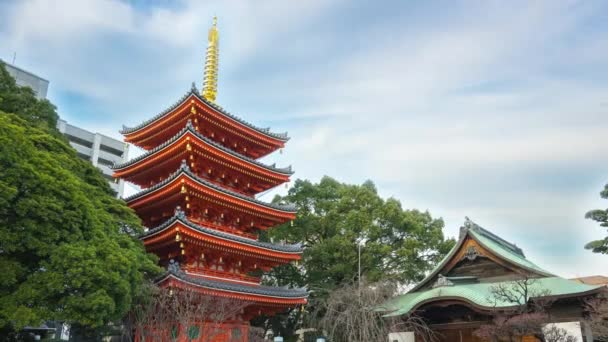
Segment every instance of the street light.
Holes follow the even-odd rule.
[[[326,339],[323,337],[318,337],[316,340],[316,342],[326,342]]]
[[[283,337],[279,336],[276,337],[275,336],[273,341],[276,342],[282,342],[284,341]]]
[[[361,284],[361,248],[365,245],[366,239],[364,238],[359,238],[357,239],[358,249],[358,284],[359,290],[360,292]]]

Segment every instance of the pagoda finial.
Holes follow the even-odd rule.
[[[217,17],[214,16],[213,25],[209,30],[208,37],[208,46],[206,52],[206,57],[204,69],[204,76],[202,90],[202,96],[207,100],[211,102],[215,102],[217,93],[218,70],[219,54],[219,32],[217,28]]]

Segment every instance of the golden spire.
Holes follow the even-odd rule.
[[[213,22],[213,26],[209,29],[208,38],[208,45],[206,53],[206,58],[204,70],[204,75],[202,91],[202,95],[207,101],[215,102],[217,93],[218,70],[219,48],[219,33],[217,29],[217,17],[214,17]]]

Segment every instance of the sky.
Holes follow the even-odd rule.
[[[608,1],[349,1],[343,0],[271,1],[202,1],[0,0],[0,58],[10,62],[16,52],[15,64],[50,80],[48,98],[57,105],[60,116],[75,125],[121,139],[118,131],[123,125],[133,126],[166,109],[190,89],[192,81],[201,86],[207,31],[215,14],[220,32],[220,59],[218,105],[258,126],[278,132],[288,131],[291,138],[283,154],[276,153],[263,160],[295,167],[295,177],[317,181],[326,174],[343,182],[359,184],[371,178],[382,196],[398,198],[405,208],[418,208],[446,220],[445,236],[456,237],[465,216],[522,248],[530,260],[557,274],[568,277],[608,273],[608,255],[596,255],[583,248],[585,242],[605,236],[606,230],[584,217],[586,210],[608,206],[598,195],[608,179]]]

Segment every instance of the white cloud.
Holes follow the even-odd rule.
[[[100,1],[50,3],[42,0],[20,2],[10,7],[8,30],[0,33],[0,55],[9,55],[17,49],[19,59],[51,80],[51,94],[85,96],[87,108],[66,100],[62,107],[82,112],[62,112],[71,122],[115,136],[121,124],[133,125],[170,106],[189,86],[189,81],[200,80],[207,29],[214,14],[218,14],[221,38],[220,104],[260,126],[271,124],[276,131],[288,129],[292,137],[285,154],[270,157],[284,164],[293,163],[299,177],[316,180],[326,173],[349,182],[376,181],[382,193],[400,198],[406,207],[419,207],[446,218],[449,234],[454,236],[465,214],[525,248],[541,264],[563,269],[564,274],[578,275],[577,263],[585,264],[584,272],[601,273],[607,264],[593,265],[581,244],[604,233],[582,217],[587,208],[603,205],[596,194],[608,169],[606,131],[608,77],[602,72],[608,65],[608,46],[601,30],[588,25],[601,11],[600,4],[585,2],[487,2],[468,9],[457,3],[449,12],[429,6],[423,13],[401,8],[382,9],[405,14],[366,22],[351,17],[354,4],[340,1],[206,3],[188,0],[173,7],[153,7],[143,10],[122,2]],[[535,251],[534,238],[558,241],[555,232],[575,240],[560,255],[551,254],[550,243]],[[559,255],[573,256],[568,264]]]

